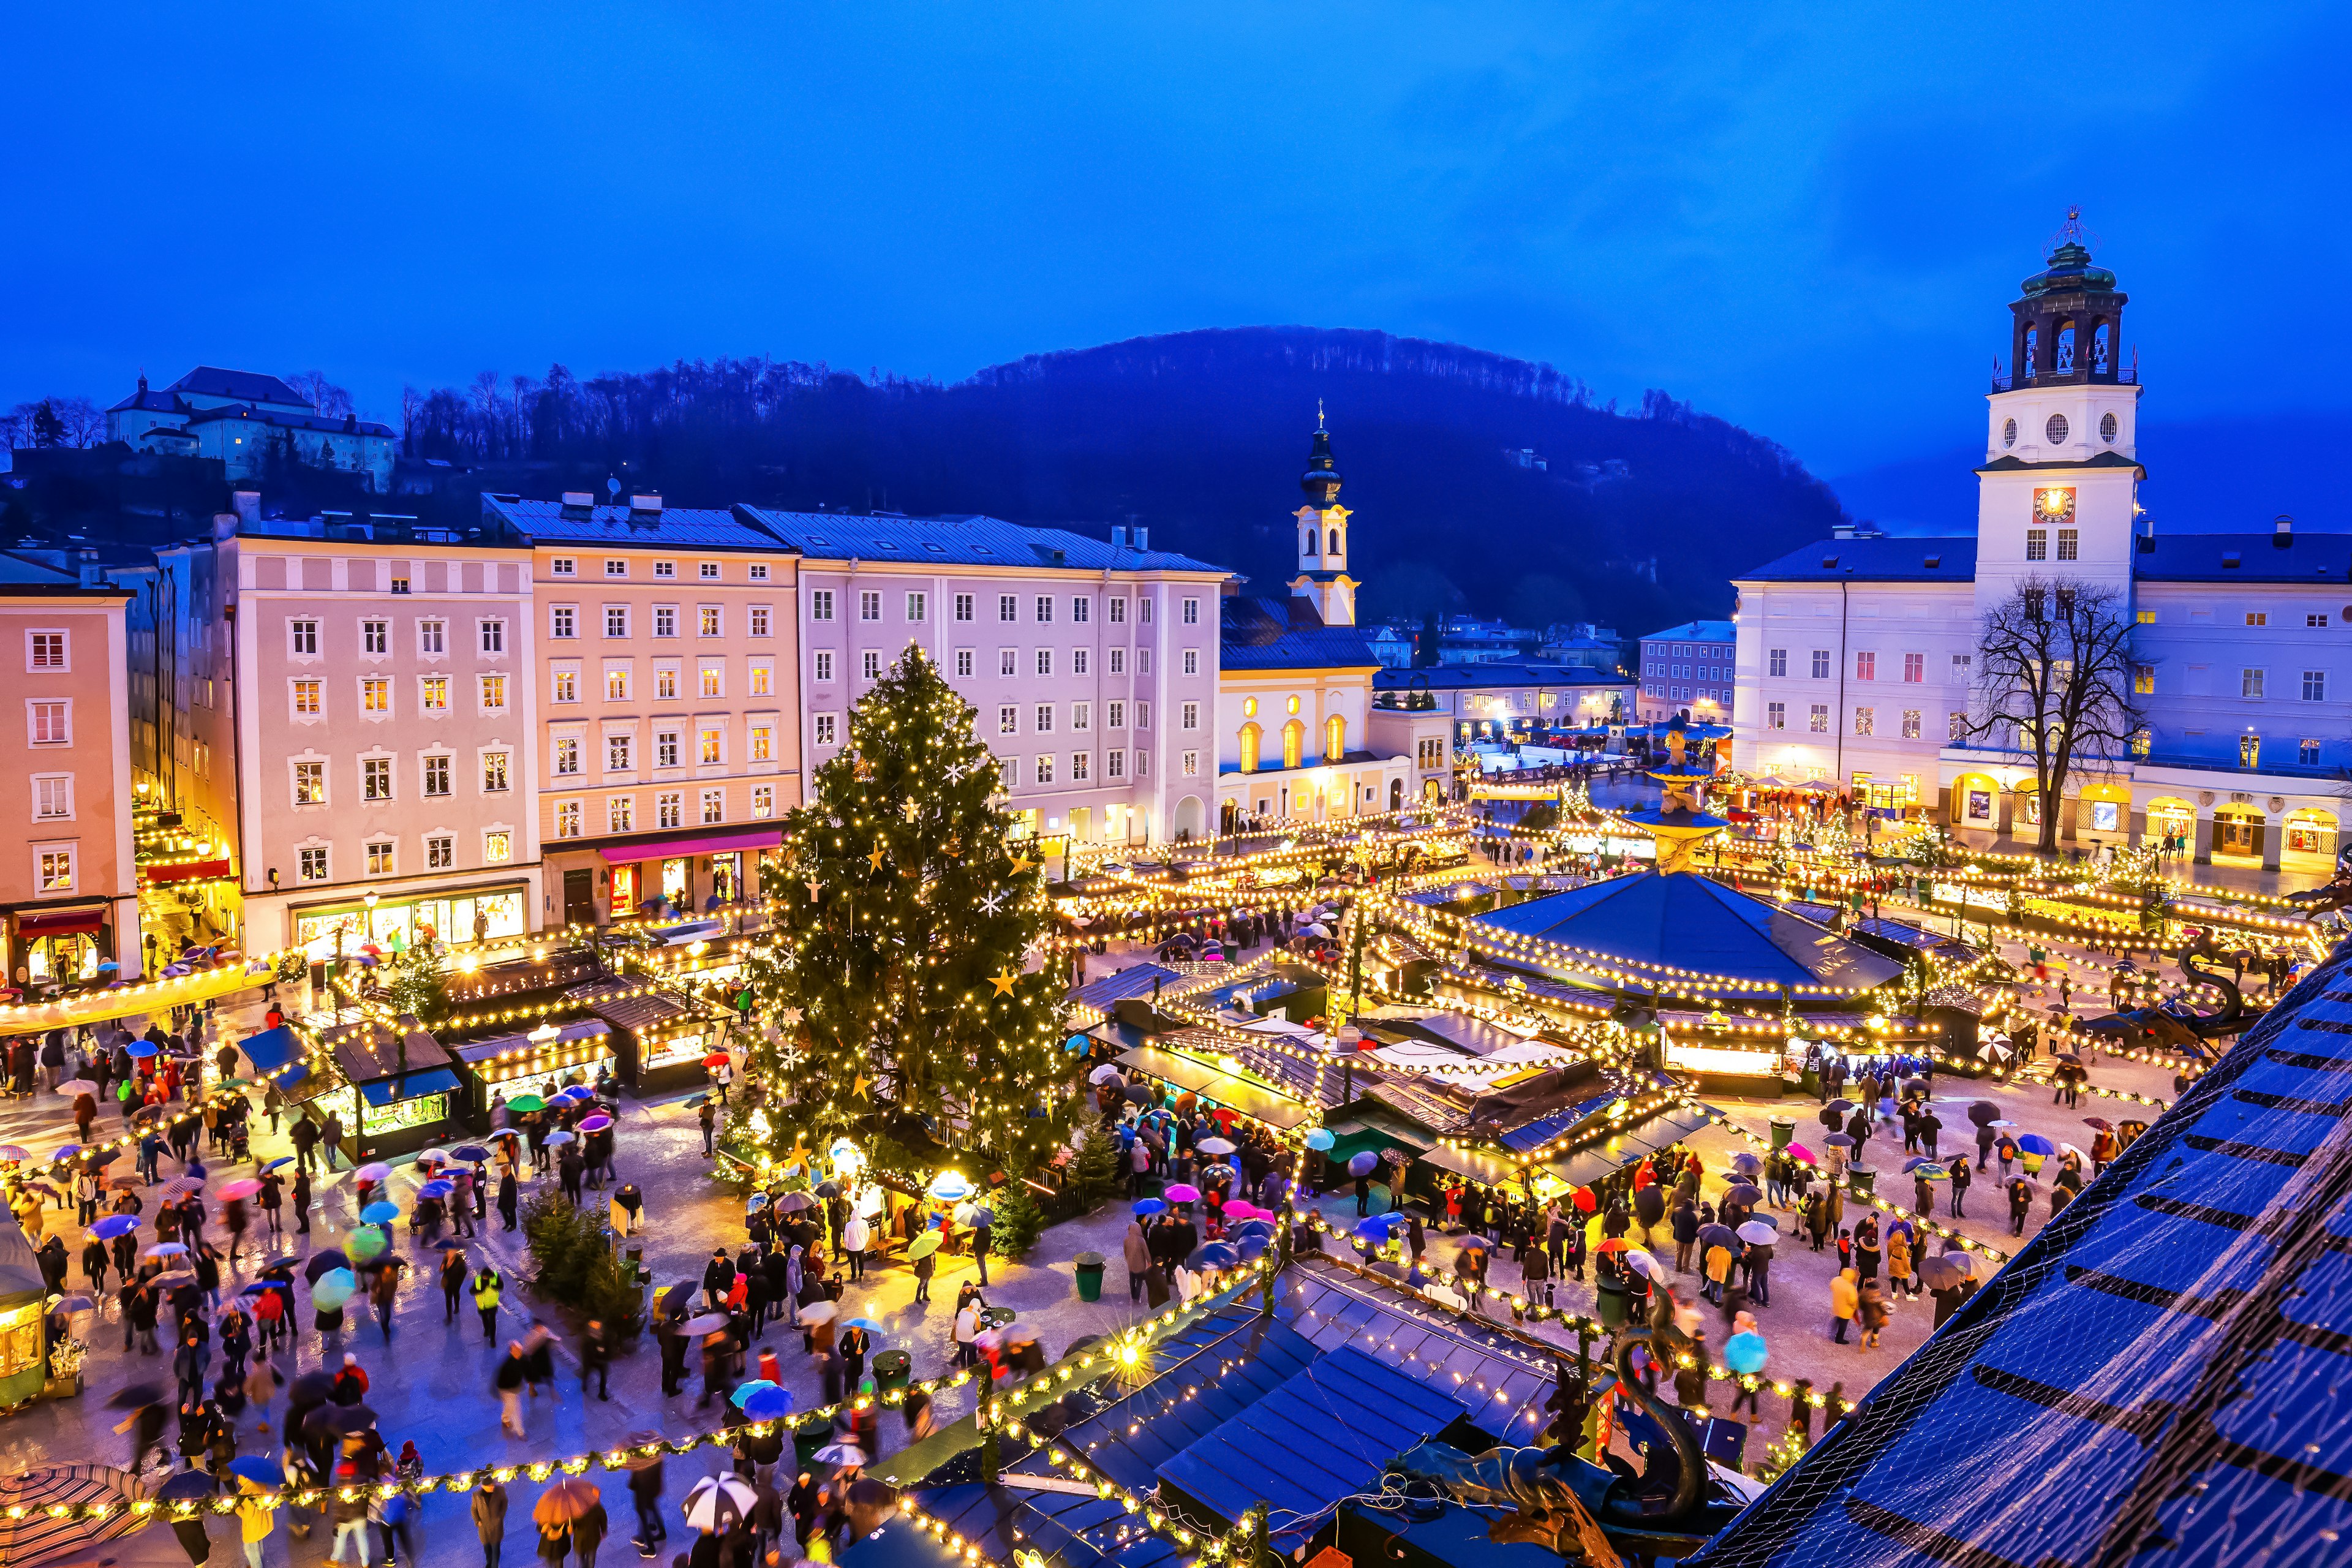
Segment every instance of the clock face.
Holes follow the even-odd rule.
[[[2006,421],[2003,431],[2003,444],[2005,447],[2014,446],[2018,434],[2017,421],[2012,417]]]
[[[2118,433],[2119,426],[2116,415],[2111,412],[2103,416],[2099,427],[2101,436],[2104,441],[2110,444],[2114,443]]]
[[[2062,414],[2054,414],[2048,419],[2045,428],[2046,438],[2051,445],[2060,445],[2066,441],[2070,427],[2066,417]]]
[[[2045,521],[2071,519],[2074,510],[2074,489],[2071,487],[2053,487],[2037,490],[2034,499],[2034,510],[2040,519]]]

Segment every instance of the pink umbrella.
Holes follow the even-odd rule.
[[[220,1190],[218,1195],[225,1200],[236,1200],[251,1196],[260,1191],[262,1184],[258,1180],[247,1178],[230,1182]]]
[[[582,1131],[593,1132],[604,1130],[613,1125],[613,1119],[609,1115],[599,1112],[584,1118],[578,1125]]]
[[[1244,1220],[1259,1217],[1262,1212],[1254,1205],[1244,1201],[1235,1200],[1227,1202],[1223,1206],[1223,1213],[1228,1219]]]
[[[1176,1203],[1189,1203],[1200,1201],[1201,1192],[1192,1184],[1179,1184],[1167,1187],[1164,1191],[1164,1195],[1169,1201]]]
[[[1803,1145],[1792,1143],[1783,1152],[1790,1157],[1808,1163],[1816,1163],[1816,1156]]]

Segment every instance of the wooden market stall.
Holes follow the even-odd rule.
[[[339,1088],[320,1093],[311,1103],[320,1114],[333,1109],[352,1137],[355,1158],[363,1163],[416,1152],[457,1133],[459,1081],[452,1056],[413,1016],[404,1015],[392,1025],[373,1018],[329,1030],[321,1039],[343,1081]]]
[[[506,1034],[461,1043],[453,1048],[463,1089],[464,1115],[477,1131],[488,1130],[493,1104],[501,1098],[509,1100],[528,1092],[545,1098],[551,1090],[574,1083],[593,1084],[600,1074],[615,1068],[614,1046],[611,1029],[602,1019],[590,1016],[523,1033]]]
[[[614,979],[574,987],[564,994],[586,1007],[612,1031],[618,1079],[640,1097],[653,1097],[697,1087],[709,1080],[704,1058],[722,1047],[730,1014],[696,1002],[674,987]]]

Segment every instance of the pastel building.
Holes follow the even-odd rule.
[[[789,512],[739,506],[734,514],[797,555],[802,753],[812,773],[845,743],[850,710],[908,646],[919,647],[975,710],[979,733],[1001,761],[1017,833],[1077,842],[1143,845],[1204,835],[1216,779],[1217,615],[1223,569],[1180,554],[1149,549],[1146,531],[1114,528],[1109,542],[977,516],[922,519]]]
[[[1735,710],[1736,622],[1728,620],[1694,620],[1642,637],[1636,718],[1643,723],[1664,721],[1682,713],[1705,724],[1728,724]]]
[[[757,892],[760,855],[781,843],[781,816],[803,799],[797,554],[761,525],[733,511],[666,508],[658,495],[634,495],[627,505],[599,506],[583,491],[550,503],[496,494],[484,499],[486,521],[530,544],[536,626],[539,788],[532,808],[543,857],[543,924],[590,924],[635,912],[654,897],[685,909],[709,910]]]

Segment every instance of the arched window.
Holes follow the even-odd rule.
[[[1328,557],[1338,560],[1342,555],[1342,542],[1340,531],[1337,528],[1328,530],[1326,541]]]
[[[1240,763],[1241,771],[1245,773],[1255,772],[1259,764],[1262,731],[1258,724],[1252,722],[1244,725],[1239,732]]]
[[[2055,335],[2053,370],[2060,374],[2071,374],[2074,368],[2076,332],[2075,325],[2071,320],[2059,324]]]
[[[1305,531],[1302,553],[1308,556],[1317,555],[1317,531],[1312,526]]]
[[[2031,381],[2039,370],[2039,355],[2040,331],[2038,326],[2029,325],[2025,331],[2021,371],[2022,378]]]
[[[2113,369],[2113,328],[2111,323],[2102,321],[2094,329],[2092,368],[2095,374],[2106,374]]]
[[[1404,784],[1402,778],[1391,779],[1390,786],[1389,809],[1393,812],[1402,808]]]
[[[1345,754],[1346,721],[1343,716],[1332,715],[1326,721],[1326,761],[1339,762]]]
[[[1296,769],[1302,764],[1304,738],[1306,728],[1302,721],[1293,719],[1283,729],[1283,744],[1284,768]]]

